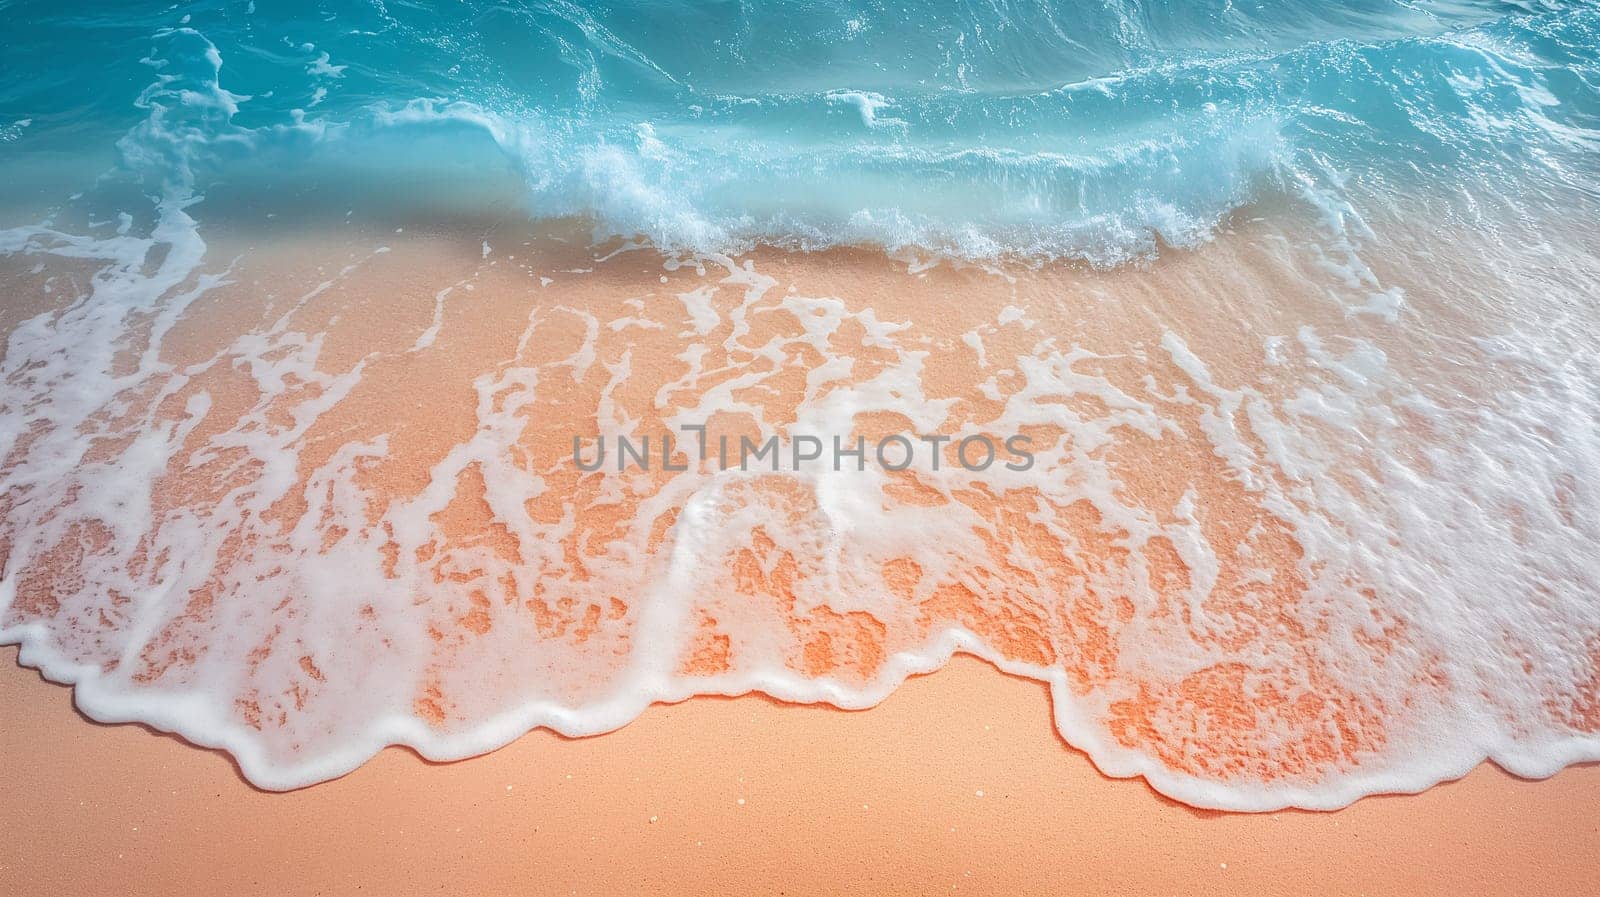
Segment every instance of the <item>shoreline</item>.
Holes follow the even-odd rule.
[[[126,482],[114,459],[132,433],[180,425],[150,486],[152,539],[163,539],[161,521],[203,520],[211,582],[192,581],[136,656],[100,635],[125,632],[126,604],[75,575],[88,562],[141,570],[143,548],[91,535],[31,552],[11,615],[83,655],[37,655],[53,669],[99,670],[121,686],[76,693],[98,719],[143,719],[230,751],[267,788],[291,788],[347,772],[385,743],[404,742],[434,756],[471,756],[545,725],[577,735],[614,730],[655,700],[762,689],[794,703],[872,704],[943,657],[953,633],[969,634],[964,649],[1073,694],[1057,729],[1117,777],[1143,776],[1192,806],[1337,807],[1363,792],[1410,791],[1468,771],[1484,753],[1426,741],[1425,767],[1361,777],[1360,762],[1410,732],[1372,709],[1442,696],[1404,626],[1402,595],[1362,597],[1347,579],[1336,608],[1316,603],[1288,498],[1298,482],[1361,491],[1330,458],[1364,458],[1366,432],[1408,443],[1410,420],[1340,417],[1351,404],[1387,410],[1379,354],[1400,372],[1405,332],[1357,310],[1329,307],[1258,234],[1240,234],[1136,272],[1042,271],[1021,279],[947,266],[919,272],[863,252],[683,263],[648,252],[599,255],[508,221],[495,233],[354,235],[318,248],[301,241],[214,245],[230,274],[152,331],[140,321],[113,334],[126,358],[160,344],[147,383],[174,383],[142,410],[97,432],[86,476]],[[1055,448],[1050,475],[995,485],[961,470],[874,471],[851,487],[880,501],[850,501],[801,477],[589,475],[571,465],[571,440],[700,420],[729,437],[829,425],[872,441],[941,416],[945,431],[1025,433]],[[1323,626],[1349,632],[1358,670],[1392,661],[1404,678],[1390,691],[1341,680]],[[674,598],[646,600],[636,581],[659,582],[678,569]],[[328,569],[362,570],[359,606]],[[295,469],[295,483],[258,480],[265,459]],[[1217,571],[1172,540],[1221,550]],[[1297,420],[1307,439],[1300,458],[1280,445]],[[200,659],[221,625],[235,650]],[[8,275],[38,293],[43,266]],[[389,682],[366,679],[372,664],[398,664]],[[1330,797],[1321,775],[1356,774]],[[826,558],[851,568],[837,584],[825,574]],[[173,543],[156,557],[190,556],[195,545]],[[682,526],[677,515],[693,499],[705,507]],[[229,531],[260,549],[236,555]],[[1255,645],[1256,665],[1226,662]],[[26,519],[51,526],[37,502]],[[1215,574],[1201,602],[1193,583]],[[695,545],[688,566],[672,546]]]
[[[380,893],[611,893],[629,883],[654,893],[1033,893],[1049,889],[1069,893],[1576,894],[1600,869],[1587,847],[1599,827],[1589,811],[1600,798],[1600,764],[1571,767],[1550,784],[1519,779],[1486,763],[1467,776],[1414,795],[1373,795],[1339,811],[1282,810],[1256,815],[1197,809],[1163,796],[1143,782],[1108,778],[1054,734],[1046,689],[962,655],[935,674],[914,677],[869,713],[787,703],[766,696],[706,697],[651,708],[633,723],[603,736],[569,739],[541,729],[481,757],[441,764],[392,748],[345,777],[293,792],[271,793],[251,787],[228,757],[137,724],[91,724],[70,706],[69,691],[16,664],[16,648],[3,651],[0,699],[15,715],[1,732],[8,769],[3,798],[23,832],[0,847],[0,878],[18,893],[344,893],[359,885]],[[186,873],[178,857],[209,858],[204,881]]]
[[[1534,5],[973,7],[374,4],[285,11],[250,5],[21,13],[18,80],[1,90],[0,298],[0,895],[173,897],[1123,895],[1210,897],[1571,897],[1600,872],[1600,212],[1600,6]]]

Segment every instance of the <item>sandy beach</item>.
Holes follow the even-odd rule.
[[[305,238],[269,230],[214,235],[207,252],[237,261],[190,304],[151,308],[121,334],[112,364],[158,365],[140,387],[114,386],[83,470],[105,484],[65,491],[66,501],[149,488],[67,528],[31,501],[51,540],[19,583],[8,619],[79,650],[53,666],[88,689],[87,711],[102,720],[141,719],[140,693],[171,696],[159,726],[232,751],[256,783],[281,789],[340,774],[389,741],[418,745],[437,760],[479,753],[542,724],[576,736],[617,728],[654,701],[759,690],[792,700],[864,708],[959,646],[1054,687],[1074,707],[1069,736],[1124,775],[1143,774],[1199,805],[1228,804],[1206,781],[1283,783],[1302,789],[1255,803],[1336,806],[1379,784],[1337,794],[1301,788],[1398,738],[1377,706],[1436,699],[1442,683],[1422,647],[1346,574],[1330,607],[1289,519],[1304,474],[1240,471],[1284,438],[1258,410],[1314,388],[1331,396],[1364,344],[1382,345],[1396,367],[1427,351],[1322,298],[1250,229],[1135,271],[933,264],[852,250],[679,260],[624,245],[596,248],[507,219],[428,230],[418,224]],[[711,447],[791,432],[882,446],[897,434],[948,433],[940,454],[898,471],[706,457],[686,470],[621,464],[620,433],[657,441],[681,423],[700,424]],[[1382,423],[1334,428],[1317,423],[1327,478],[1371,494],[1358,453]],[[1018,436],[1037,448],[1032,472],[966,468],[955,441]],[[132,430],[166,432],[189,461],[131,473]],[[163,619],[131,626],[125,594],[162,569],[183,578],[141,603]],[[1272,364],[1251,344],[1314,320],[1320,336],[1278,348]],[[573,448],[611,435],[614,453],[601,471],[580,470]],[[103,514],[147,506],[151,519],[118,520],[131,534],[113,540]],[[1364,686],[1339,673],[1350,663],[1394,667]],[[370,684],[357,677],[400,662],[408,673]],[[127,584],[97,589],[81,573],[86,566]],[[25,291],[38,273],[20,263],[11,275]],[[129,631],[147,640],[136,653],[119,646]]]
[[[1051,733],[1046,690],[968,658],[908,683],[870,712],[787,705],[763,697],[703,698],[654,707],[619,732],[579,740],[536,731],[489,755],[451,764],[428,764],[406,750],[390,749],[345,778],[290,793],[267,793],[248,786],[228,758],[135,725],[96,725],[73,712],[69,691],[15,665],[15,649],[0,654],[0,703],[8,709],[0,737],[6,836],[0,840],[0,888],[13,894],[242,895],[385,894],[773,894],[1370,895],[1570,895],[1584,893],[1600,870],[1592,846],[1600,832],[1600,767],[1571,768],[1544,782],[1521,781],[1490,766],[1418,795],[1370,797],[1338,812],[1221,813],[1194,809],[1164,798],[1139,781],[1109,779]]]
[[[84,4],[3,0],[8,28],[0,84],[0,774],[0,894],[22,897],[383,895],[1307,895],[1572,897],[1600,880],[1600,629],[1600,6],[1580,0],[1343,3],[1051,0],[1020,4],[587,2]]]
[[[117,327],[111,365],[151,371],[112,390],[77,430],[94,434],[80,471],[96,485],[7,496],[54,536],[36,544],[4,621],[77,652],[34,660],[79,683],[79,704],[95,719],[144,721],[230,751],[255,784],[282,791],[345,773],[388,743],[410,744],[437,761],[481,754],[542,725],[580,736],[622,727],[652,703],[759,690],[791,701],[866,708],[960,649],[1054,688],[1057,717],[1027,739],[1070,740],[1119,776],[1141,776],[1198,806],[1336,808],[1370,791],[1413,790],[1466,769],[1490,750],[1441,742],[1391,776],[1374,759],[1416,734],[1459,677],[1405,619],[1418,600],[1331,573],[1289,522],[1318,490],[1387,511],[1371,441],[1423,458],[1433,443],[1474,438],[1403,410],[1392,414],[1371,359],[1424,385],[1427,402],[1478,403],[1518,375],[1482,364],[1460,372],[1432,360],[1443,345],[1331,302],[1246,218],[1198,252],[1175,252],[1137,269],[938,263],[857,250],[678,259],[625,243],[593,248],[571,232],[533,228],[511,215],[300,236],[292,223],[214,230],[207,252],[234,262],[188,301],[156,303]],[[967,470],[948,441],[938,465],[876,471],[742,470],[710,457],[681,469],[622,465],[615,433],[660,434],[700,421],[711,445],[774,432],[831,432],[879,443],[896,433],[1025,434],[1042,453],[1044,475],[997,481]],[[0,274],[7,290],[66,301],[86,274],[72,259],[44,265],[20,254]],[[1417,282],[1408,307],[1470,333],[1496,324]],[[1317,410],[1288,419],[1317,441],[1279,466],[1286,425],[1272,406]],[[137,433],[160,432],[184,461],[143,469]],[[614,456],[598,472],[581,470],[573,447],[612,435]],[[139,603],[154,616],[137,623],[127,593],[165,569],[175,576]],[[1382,411],[1367,420],[1324,416],[1321,408],[1366,401]],[[1548,704],[1536,713],[1585,732],[1590,720]],[[64,528],[46,508],[55,500],[85,517]],[[51,458],[26,438],[10,463]],[[148,519],[107,516],[147,507]],[[1344,511],[1345,534],[1365,521]]]

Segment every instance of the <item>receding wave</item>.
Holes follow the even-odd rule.
[[[1185,4],[983,6],[912,18],[868,4],[757,5],[739,16],[638,3],[608,16],[575,6],[347,7],[331,26],[261,14],[130,9],[125,33],[74,10],[20,10],[44,46],[96,32],[105,47],[97,82],[148,85],[125,96],[62,77],[0,91],[0,160],[21,177],[1,193],[0,362],[0,633],[101,720],[138,720],[229,751],[260,786],[293,788],[345,773],[393,742],[445,759],[491,750],[537,725],[587,735],[624,725],[653,702],[760,690],[788,700],[865,707],[961,650],[1050,685],[1058,729],[1102,768],[1198,805],[1245,809],[1339,806],[1369,792],[1419,790],[1488,758],[1529,776],[1600,757],[1600,403],[1594,334],[1600,331],[1600,106],[1596,10],[1585,4]]]

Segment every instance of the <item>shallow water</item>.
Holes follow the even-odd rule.
[[[1533,776],[1600,755],[1600,497],[1589,473],[1600,463],[1597,12],[1591,5],[1400,4],[1224,6],[1192,4],[972,7],[941,15],[867,5],[453,7],[447,15],[373,5],[256,14],[237,4],[101,18],[55,7],[9,11],[32,25],[11,64],[74,40],[105,47],[87,67],[6,82],[0,101],[4,202],[0,481],[5,559],[0,632],[101,719],[140,720],[231,751],[254,783],[286,789],[344,773],[390,742],[449,758],[485,751],[541,724],[579,735],[624,725],[653,701],[757,689],[791,700],[865,706],[960,649],[1051,684],[1060,733],[1112,775],[1140,775],[1179,800],[1232,809],[1339,806],[1369,792],[1420,789],[1489,757]],[[656,450],[650,469],[617,464],[622,438]],[[956,452],[1023,439],[986,466]],[[780,452],[739,465],[740,436]]]

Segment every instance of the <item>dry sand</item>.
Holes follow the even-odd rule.
[[[1246,815],[1199,811],[1164,798],[1139,781],[1108,779],[1053,734],[1045,689],[961,657],[941,672],[910,681],[878,708],[858,713],[783,704],[759,697],[698,699],[653,709],[619,732],[570,740],[539,731],[487,756],[439,766],[394,748],[345,778],[291,793],[261,793],[238,776],[227,757],[139,727],[95,725],[71,711],[70,692],[16,666],[15,648],[6,648],[0,678],[0,771],[6,833],[0,840],[0,892],[17,895],[586,894],[1166,894],[1567,895],[1587,893],[1596,879],[1600,767],[1573,768],[1542,784],[1520,781],[1491,766],[1419,795],[1370,797],[1340,812]]]

